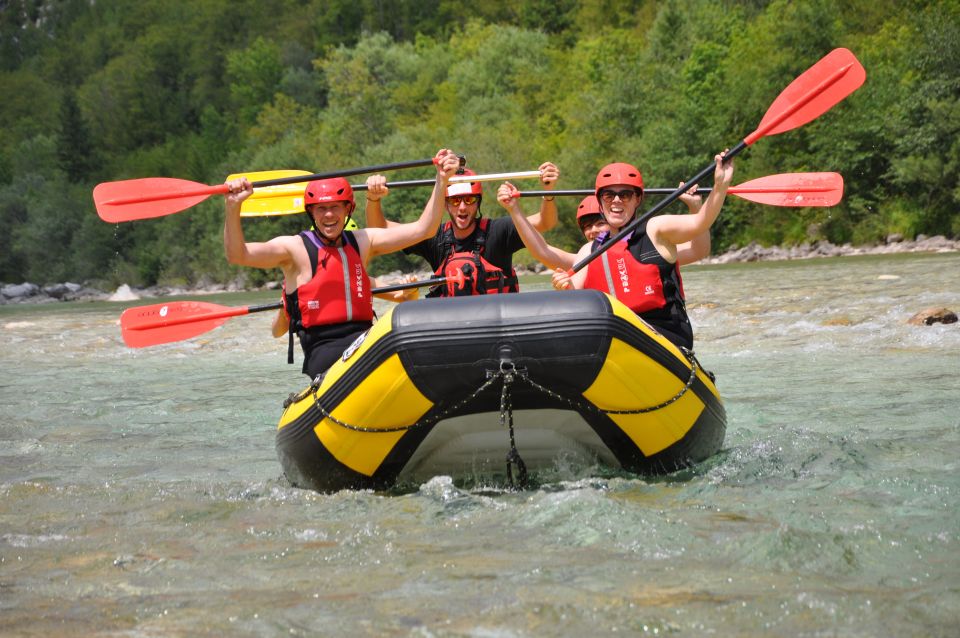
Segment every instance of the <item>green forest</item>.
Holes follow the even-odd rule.
[[[713,231],[715,252],[756,240],[764,245],[793,245],[825,238],[834,243],[874,244],[890,233],[958,236],[960,223],[960,1],[846,0],[489,0],[475,4],[443,0],[0,0],[0,226],[0,282],[86,281],[101,285],[176,285],[235,280],[242,271],[227,264],[222,249],[223,198],[214,197],[176,215],[121,224],[106,224],[96,215],[91,192],[97,183],[143,177],[174,177],[217,185],[232,173],[278,169],[322,171],[427,158],[444,146],[466,155],[468,167],[482,173],[530,170],[549,160],[561,167],[560,189],[591,188],[598,167],[615,160],[638,165],[648,186],[675,186],[753,130],[780,90],[834,47],[851,49],[868,72],[864,86],[810,125],[765,140],[738,156],[735,184],[760,176],[799,171],[837,171],[846,179],[844,200],[834,208],[775,208],[729,198]],[[430,189],[394,191],[384,203],[388,218],[410,220],[419,215]],[[248,240],[302,230],[303,215],[245,219]],[[560,205],[561,223],[547,239],[569,249],[580,243],[573,213],[577,198],[566,198]],[[399,254],[375,259],[373,273],[423,266]],[[489,217],[505,214],[495,202],[496,183],[487,183],[482,211]],[[431,168],[392,172],[390,180],[431,177]],[[252,286],[278,277],[277,272],[242,272]]]

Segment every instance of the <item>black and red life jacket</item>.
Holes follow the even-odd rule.
[[[290,319],[289,332],[288,363],[293,361],[293,334],[298,334],[302,345],[306,347],[305,341],[314,333],[320,334],[328,327],[357,322],[372,322],[374,315],[369,279],[361,259],[357,241],[351,231],[344,231],[342,246],[328,246],[317,239],[312,231],[300,233],[311,264],[312,278],[291,293],[287,293],[284,281],[283,305]]]
[[[588,264],[584,287],[600,290],[615,297],[656,328],[662,328],[673,341],[687,347],[692,348],[692,330],[686,310],[683,286],[679,265],[665,260],[646,234],[646,224],[642,224],[636,231],[614,245]],[[596,251],[608,235],[604,234],[595,240],[592,250]]]
[[[486,260],[483,256],[490,221],[484,217],[477,221],[473,251],[455,251],[456,241],[451,221],[446,222],[443,228],[441,243],[442,248],[441,253],[447,255],[434,274],[439,277],[446,277],[446,283],[433,289],[425,296],[436,297],[467,296],[519,292],[518,278],[515,271],[512,267],[509,274]]]

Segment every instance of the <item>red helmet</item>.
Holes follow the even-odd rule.
[[[341,177],[311,181],[306,186],[304,196],[304,206],[324,202],[332,202],[341,201],[348,202],[352,212],[355,202],[352,187],[346,179]]]
[[[458,182],[447,185],[446,197],[462,195],[473,195],[482,196],[482,187],[480,182]],[[468,169],[464,169],[462,175],[476,175],[475,171]]]
[[[602,214],[597,197],[587,195],[578,205],[576,217],[577,221],[586,216],[595,214],[600,215]]]
[[[595,185],[595,195],[599,197],[601,189],[608,186],[619,185],[631,185],[643,192],[643,182],[641,172],[635,167],[626,163],[612,163],[602,168],[597,175]]]

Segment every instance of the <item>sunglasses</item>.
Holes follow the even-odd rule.
[[[600,192],[600,196],[603,201],[609,203],[613,201],[617,196],[623,201],[628,201],[638,194],[634,189],[621,190],[623,191],[603,190]]]
[[[452,196],[446,198],[446,203],[453,206],[459,206],[461,202],[467,205],[471,205],[477,202],[479,198],[475,195],[464,195],[460,196]]]

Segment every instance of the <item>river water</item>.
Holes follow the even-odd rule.
[[[960,312],[960,254],[868,257],[686,268],[685,280],[701,363],[716,373],[730,421],[723,451],[694,470],[659,479],[573,474],[524,492],[459,487],[443,476],[399,493],[347,492],[325,495],[288,487],[274,452],[274,434],[283,398],[306,384],[297,367],[285,365],[285,341],[269,338],[269,312],[231,319],[222,328],[190,341],[134,351],[123,346],[116,321],[125,303],[82,303],[0,307],[0,635],[171,636],[460,636],[485,637],[617,635],[816,636],[957,636],[960,616],[960,325],[909,326],[905,319],[927,306],[946,306]],[[273,293],[210,296],[209,301],[237,306],[271,301]]]

